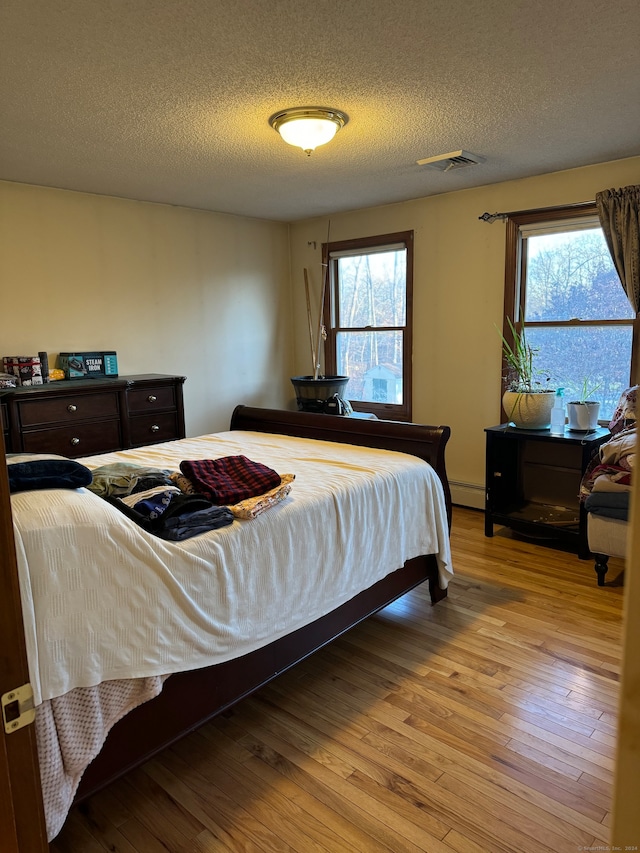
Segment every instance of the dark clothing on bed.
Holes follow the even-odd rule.
[[[46,459],[7,464],[10,492],[13,493],[32,490],[68,488],[75,489],[88,486],[92,481],[92,474],[90,470],[81,464],[69,459]]]
[[[228,508],[214,505],[204,497],[197,495],[170,494],[164,511],[149,513],[148,501],[140,501],[140,509],[129,506],[116,496],[109,496],[105,499],[148,532],[166,540],[179,541],[231,524],[235,518]]]
[[[233,505],[249,498],[263,494],[281,484],[281,477],[276,471],[261,463],[252,461],[245,456],[238,455],[209,460],[185,460],[180,463],[180,470],[191,482],[195,490],[208,498],[216,505]]]

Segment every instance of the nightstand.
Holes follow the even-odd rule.
[[[580,482],[589,462],[601,444],[610,438],[610,432],[602,427],[588,433],[579,433],[565,429],[563,436],[551,435],[549,430],[532,430],[518,429],[504,424],[486,429],[486,477],[485,536],[493,536],[493,525],[501,525],[533,538],[561,542],[575,549],[581,559],[588,559],[590,555],[587,540],[586,513],[579,499]]]

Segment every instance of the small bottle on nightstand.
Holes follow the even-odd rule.
[[[563,396],[564,392],[564,388],[558,388],[556,394],[550,417],[550,433],[553,435],[563,435],[565,427],[565,409]]]

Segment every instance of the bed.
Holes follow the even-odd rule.
[[[294,477],[289,494],[259,515],[177,542],[160,539],[88,488],[23,491],[11,497],[30,675],[36,698],[36,727],[48,837],[56,837],[72,804],[84,798],[242,698],[413,587],[427,581],[433,604],[445,596],[452,573],[449,539],[451,502],[443,455],[450,428],[238,406],[227,432],[75,460],[93,472],[120,463],[175,472],[183,460],[227,458],[241,454]]]

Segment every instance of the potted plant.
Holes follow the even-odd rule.
[[[544,370],[535,367],[535,359],[539,350],[530,345],[526,338],[524,322],[518,331],[508,316],[507,321],[513,342],[508,341],[500,332],[503,348],[503,358],[506,365],[506,389],[503,395],[502,403],[508,422],[518,428],[527,429],[549,429],[551,411],[554,401],[555,389],[549,387],[550,378]]]
[[[578,399],[567,403],[568,427],[570,430],[580,432],[589,432],[597,429],[599,412],[600,406],[600,402],[589,399],[601,386],[602,382],[592,385],[589,381],[589,377],[584,377]]]

